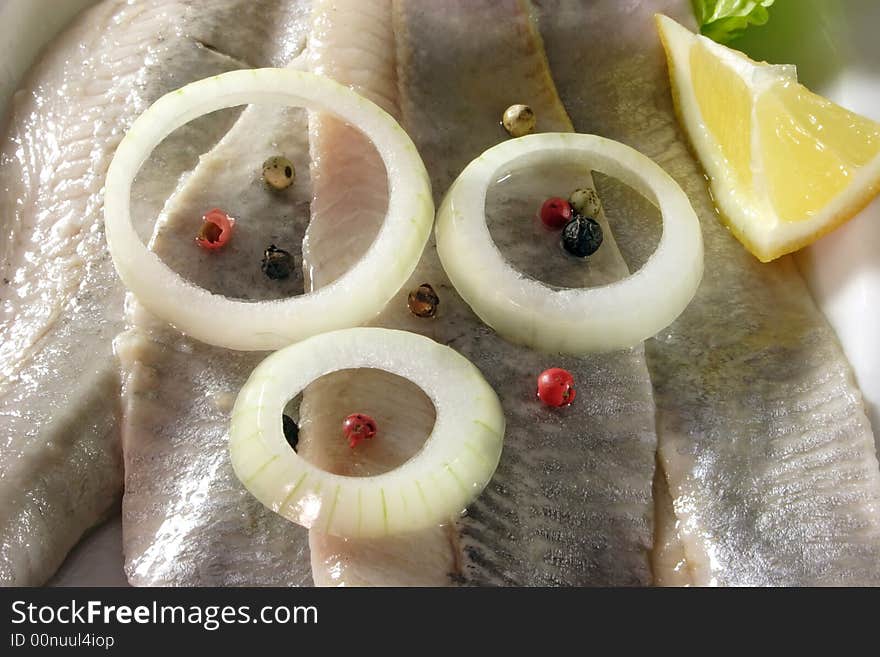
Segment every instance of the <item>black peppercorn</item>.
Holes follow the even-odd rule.
[[[299,428],[295,421],[294,421],[289,415],[283,414],[283,431],[285,438],[290,446],[295,452],[298,442],[298,438]]]
[[[565,226],[562,233],[562,245],[567,252],[577,257],[585,258],[595,253],[603,242],[603,232],[600,224],[591,218],[574,213],[572,218]]]
[[[269,278],[275,280],[284,279],[289,278],[292,258],[290,253],[271,244],[264,252],[264,256],[262,260],[261,267],[264,274]]]

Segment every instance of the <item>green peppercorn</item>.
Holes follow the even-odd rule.
[[[594,218],[601,212],[601,203],[595,190],[591,188],[579,188],[572,192],[569,198],[569,203],[574,211],[584,216]]]
[[[295,169],[293,163],[284,156],[274,156],[267,159],[263,164],[262,173],[265,183],[272,189],[280,191],[285,189],[293,183],[295,178]]]
[[[528,105],[520,104],[514,104],[507,108],[502,117],[502,124],[506,131],[513,137],[520,137],[533,132],[536,126],[536,117],[534,111]]]

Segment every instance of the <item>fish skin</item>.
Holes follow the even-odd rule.
[[[548,37],[548,54],[560,92],[578,129],[623,141],[656,160],[686,191],[702,224],[706,264],[702,285],[684,315],[646,344],[658,413],[659,456],[667,478],[687,565],[696,585],[875,585],[880,583],[880,478],[871,429],[849,366],[832,330],[813,302],[789,257],[760,265],[718,222],[701,168],[690,153],[674,116],[665,62],[653,22],[653,13],[664,12],[692,27],[689,3],[666,1],[617,3],[541,0],[541,25]],[[636,196],[612,184],[602,194],[628,263],[643,262],[656,242],[658,222],[626,222],[627,217],[655,217]]]
[[[314,580],[319,585],[645,584],[651,580],[648,559],[652,533],[651,481],[654,470],[654,408],[642,350],[638,348],[614,354],[581,358],[551,356],[507,343],[484,325],[458,296],[443,272],[432,239],[412,279],[376,320],[376,324],[418,332],[457,349],[476,364],[499,395],[507,418],[505,445],[499,467],[491,483],[463,517],[440,529],[368,542],[332,538],[310,531]],[[442,12],[418,2],[392,2],[402,124],[415,142],[429,170],[437,201],[469,160],[506,137],[498,124],[503,109],[516,102],[528,103],[536,110],[539,130],[570,131],[571,125],[556,95],[525,2],[445,2]],[[375,379],[365,384],[354,377],[347,379],[344,402],[354,399],[381,408],[396,438],[408,430],[411,449],[417,449],[432,426],[431,416],[419,405],[410,413],[410,399],[403,387],[383,384],[378,395]],[[542,407],[533,395],[537,375],[552,364],[568,368],[583,385],[584,401],[560,412]],[[534,258],[554,237],[538,234],[534,223],[525,220],[495,234],[501,249],[518,264]],[[304,452],[330,469],[345,467],[345,456],[323,446],[338,430],[339,407],[317,414],[333,419],[300,434]],[[406,308],[408,289],[429,281],[442,299],[437,319],[417,319]],[[591,285],[626,273],[609,231],[603,253],[578,283]],[[560,175],[550,193],[567,194],[574,179]],[[504,209],[530,217],[534,212],[534,189],[527,208],[512,203]],[[455,35],[473,25],[481,25],[481,39],[458,39]],[[578,170],[578,187],[589,183],[589,171]],[[550,276],[551,267],[534,266],[530,273]],[[509,80],[510,84],[480,84],[480,80]],[[304,427],[309,417],[306,397],[302,407]],[[372,452],[382,450],[378,435]],[[589,389],[603,390],[604,396],[592,395]],[[357,455],[366,461],[376,454]]]
[[[228,423],[235,396],[254,368],[267,354],[260,352],[236,352],[213,347],[178,334],[134,304],[129,316],[133,328],[117,337],[117,349],[124,374],[124,415],[123,434],[126,469],[126,485],[122,512],[126,575],[131,584],[141,586],[297,586],[310,584],[306,532],[265,508],[240,484],[231,469],[228,454]]]
[[[124,380],[123,442],[126,472],[123,518],[126,574],[133,585],[234,586],[253,585],[298,586],[311,584],[306,531],[262,506],[235,477],[228,455],[228,434],[232,405],[236,394],[266,353],[235,351],[200,343],[154,317],[130,297],[127,316],[129,328],[116,339]],[[263,251],[271,242],[295,255],[308,223],[311,194],[307,115],[304,109],[257,104],[244,109],[232,127],[169,194],[150,240],[150,249],[185,278],[219,295],[256,300],[280,299],[302,293],[304,282],[300,270],[294,266],[290,278],[270,281],[259,269]],[[264,4],[252,18],[260,24],[289,24],[291,32],[274,34],[276,51],[295,55],[289,66],[304,67],[309,2]],[[217,205],[236,218],[232,240],[220,252],[206,252],[193,244],[203,211]],[[292,186],[281,192],[270,190],[260,178],[263,159],[281,152],[292,161],[297,174]]]
[[[193,79],[229,69],[231,59],[201,47],[198,17],[229,1],[205,3],[148,0],[134,4],[114,0],[102,3],[78,16],[32,69],[14,100],[0,148],[0,264],[5,282],[0,286],[0,584],[34,585],[46,582],[81,535],[115,507],[122,488],[122,463],[119,440],[119,379],[112,352],[112,338],[122,327],[123,288],[117,279],[104,242],[102,215],[102,185],[114,149],[132,120],[160,95]],[[135,214],[156,207],[149,191],[170,183],[198,157],[190,149],[202,143],[191,130],[157,150],[157,160],[167,158],[163,166],[145,167],[133,191],[132,207]]]

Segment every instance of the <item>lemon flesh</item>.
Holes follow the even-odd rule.
[[[658,28],[667,56],[674,99],[680,120],[708,176],[721,219],[750,252],[765,262],[799,249],[851,218],[880,191],[880,124],[849,111],[813,93],[797,82],[795,68],[756,62],[738,52],[693,33],[666,16],[657,15]]]

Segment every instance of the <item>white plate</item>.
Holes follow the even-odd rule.
[[[875,0],[848,0],[834,4],[825,0],[776,0],[769,25],[752,30],[739,45],[753,56],[778,63],[797,63],[802,83],[855,111],[880,122],[880,42],[875,31],[880,22],[880,3]],[[880,427],[880,247],[880,199],[876,200],[852,221],[798,255],[797,260],[816,299],[840,337],[864,395],[873,426]],[[47,42],[80,11],[97,0],[0,0],[0,43],[6,44],[0,62],[0,116],[4,115],[8,101],[28,66]],[[121,585],[126,582],[122,571],[121,524],[117,517],[90,534],[72,554],[52,582],[60,585]]]

